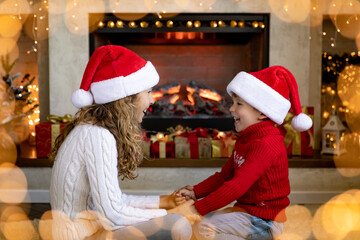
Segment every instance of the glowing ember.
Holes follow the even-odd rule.
[[[218,93],[211,91],[207,89],[200,89],[200,93],[199,94],[201,97],[216,101],[220,101],[222,98]]]

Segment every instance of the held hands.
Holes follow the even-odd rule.
[[[175,191],[174,193],[176,193],[178,197],[185,197],[185,200],[189,200],[191,199],[195,201],[197,200],[195,194],[195,193],[192,186],[188,185],[186,185],[186,186]]]
[[[186,201],[185,197],[181,196],[182,195],[177,195],[176,192],[175,192],[170,195],[166,195],[160,196],[160,201],[159,208],[167,209],[171,209],[176,207],[185,202],[187,202]]]

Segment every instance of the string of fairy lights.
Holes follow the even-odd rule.
[[[234,20],[227,21],[221,20],[203,21],[197,20],[175,21],[170,19],[165,21],[160,20],[154,21],[156,22],[150,21],[142,21],[144,20],[136,21],[125,21],[121,20],[113,21],[112,20],[105,22],[100,20],[97,25],[100,29],[105,27],[110,28],[126,28],[124,27],[133,28],[139,28],[137,27],[144,28],[152,27],[161,28],[172,28],[178,26],[185,26],[188,28],[197,28],[207,26],[213,28],[220,28],[229,27],[233,28],[237,27],[242,28],[249,26],[256,28],[265,29],[265,23],[256,21],[248,22],[242,20],[238,21]]]

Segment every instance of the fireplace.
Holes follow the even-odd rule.
[[[226,86],[239,71],[256,71],[268,66],[269,57],[269,14],[173,14],[161,15],[136,13],[138,14],[106,14],[103,20],[98,23],[98,28],[90,34],[90,55],[97,47],[108,44],[121,45],[127,47],[154,64],[160,75],[159,85],[154,88],[153,95],[156,102],[150,109],[149,115],[144,118],[143,125],[144,129],[152,131],[163,131],[178,124],[192,128],[200,127],[207,128],[214,128],[225,131],[233,129],[233,120],[228,110],[232,99],[226,94]],[[99,16],[90,14],[90,21]]]

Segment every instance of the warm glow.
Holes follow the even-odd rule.
[[[152,92],[152,96],[154,100],[155,101],[156,101],[162,97],[163,97],[163,92],[159,90],[160,91]]]
[[[52,228],[53,228],[53,224],[52,211],[50,210],[48,211],[47,211],[42,215],[40,220],[39,223],[39,233],[41,237],[41,239],[48,240],[49,240],[53,239]]]
[[[195,102],[193,96],[190,92],[187,96],[187,98],[192,106],[193,104],[194,106]]]
[[[280,240],[285,239],[292,239],[290,240],[299,239],[307,239],[310,237],[312,230],[311,223],[312,225],[312,216],[310,212],[305,206],[297,205],[291,205],[286,208],[285,212],[286,214],[287,220],[284,225],[284,229],[282,234],[279,238]],[[288,238],[286,237],[291,237],[292,238]]]
[[[294,23],[298,23],[302,22],[306,20],[310,13],[311,7],[311,1],[305,0],[296,0],[298,1],[290,0],[269,0],[269,4],[274,14],[282,20],[286,22]]]
[[[344,237],[350,233],[360,231],[360,204],[358,196],[359,196],[359,190],[349,190],[349,191],[334,197],[318,209],[315,214],[313,224],[313,233],[317,239],[349,239]],[[351,239],[357,239],[355,238],[348,238]]]
[[[348,177],[352,177],[360,175],[360,138],[359,134],[355,133],[347,133],[342,136],[339,142],[339,149],[341,153],[339,156],[334,155],[334,162],[338,172],[344,176]]]
[[[188,86],[186,86],[186,91],[190,93],[191,94],[193,94],[195,91],[196,90]]]
[[[0,15],[0,36],[7,38],[15,38],[20,32],[22,28],[22,24],[20,20],[17,18],[13,18],[9,15]]]
[[[156,134],[156,138],[159,140],[163,140],[164,138],[164,134],[159,132]]]
[[[219,94],[213,91],[206,89],[200,89],[199,97],[200,95],[201,97],[216,101],[220,101],[222,98]]]
[[[167,90],[166,94],[173,94],[181,92],[180,91],[181,85],[178,85],[178,86],[170,88],[171,89]]]
[[[0,165],[0,201],[7,203],[21,203],[24,199],[27,193],[27,180],[24,174],[21,169],[13,164],[9,163],[4,163]]]
[[[15,164],[17,157],[17,152],[16,145],[14,141],[11,136],[10,136],[4,131],[0,131],[0,153],[1,151],[0,160],[0,164],[5,163],[5,162]]]
[[[0,227],[2,232],[6,239],[11,240],[15,240],[22,239],[29,240],[33,239],[33,235],[35,234],[35,230],[31,222],[22,208],[14,205],[9,205],[4,208],[1,215],[1,223]]]
[[[10,53],[17,47],[17,43],[15,39],[11,38],[1,37],[1,34],[0,37],[0,56],[4,56],[8,53]]]
[[[178,94],[174,94],[170,99],[170,103],[173,104],[175,104],[178,99],[179,101],[179,95]]]
[[[220,131],[217,135],[217,138],[221,139],[219,138],[224,138],[225,136],[225,132]]]

